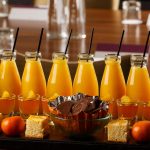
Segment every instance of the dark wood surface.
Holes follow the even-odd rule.
[[[14,150],[18,150],[23,149],[21,150],[34,149],[38,150],[41,149],[45,150],[47,149],[51,149],[58,150],[63,149],[68,150],[73,149],[71,150],[84,149],[90,149],[95,150],[99,149],[104,150],[109,150],[113,149],[118,150],[149,150],[150,146],[150,144],[148,143],[137,143],[132,140],[132,139],[126,143],[123,143],[109,142],[106,140],[107,136],[102,132],[104,131],[98,132],[92,137],[88,137],[80,138],[78,136],[78,139],[72,138],[64,137],[62,133],[58,133],[58,129],[55,134],[51,133],[50,136],[44,139],[29,139],[22,137],[7,137],[3,135],[0,136],[0,149]]]
[[[94,27],[95,29],[92,51],[94,52],[98,43],[112,43],[117,44],[120,40],[121,34],[123,29],[125,29],[125,34],[123,42],[125,44],[130,44],[141,45],[145,44],[146,37],[147,35],[148,29],[146,26],[146,22],[148,15],[150,12],[146,11],[142,12],[142,14],[143,24],[139,25],[125,25],[121,24],[121,11],[119,10],[116,11],[112,10],[89,9],[88,9],[86,11],[86,30],[87,38],[83,40],[71,40],[70,46],[69,48],[69,52],[71,59],[71,60],[75,60],[77,58],[77,54],[81,52],[86,52],[88,51],[90,34],[92,28]],[[40,31],[42,27],[47,28],[47,26],[46,22],[28,21],[24,21],[8,20],[8,26],[15,28],[20,27],[19,37],[17,42],[16,49],[20,52],[24,53],[26,51],[32,51],[36,49],[37,48],[37,44],[39,37]],[[62,40],[46,40],[46,37],[44,33],[44,38],[43,38],[41,50],[43,57],[44,58],[51,59],[51,56],[52,52],[57,51],[63,51],[64,48],[61,47],[60,43],[66,43],[66,39]],[[2,25],[2,19],[0,22]]]

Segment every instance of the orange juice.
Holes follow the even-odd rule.
[[[39,108],[39,102],[38,102],[35,100],[24,100],[19,102],[20,107],[20,111],[22,114],[33,115],[38,114]]]
[[[128,96],[135,101],[143,103],[143,102],[147,102],[150,101],[150,80],[148,71],[146,65],[146,58],[142,58],[144,57],[141,55],[132,55],[131,58],[131,67],[128,78],[127,83],[127,96]],[[139,119],[141,118],[143,110],[143,105],[139,106],[138,115]],[[143,60],[143,64],[141,67],[142,62]]]
[[[15,104],[15,101],[14,100],[6,99],[2,99],[4,100],[0,100],[0,113],[5,114],[3,115],[8,115],[12,113],[13,113]]]
[[[150,100],[150,81],[148,72],[146,66],[141,68],[142,67],[138,67],[132,66],[129,74],[127,85],[127,95],[131,98],[136,101],[141,101],[146,102]]]
[[[150,101],[150,80],[149,75],[145,62],[147,60],[143,60],[144,62],[142,63],[144,63],[142,67],[141,68],[142,59],[143,59],[142,55],[135,55],[131,56],[131,65],[132,65],[130,70],[127,82],[127,96],[128,96],[135,101],[147,102]]]
[[[32,91],[36,94],[40,95],[41,96],[45,96],[46,92],[46,82],[42,66],[39,58],[41,54],[39,52],[38,56],[35,56],[38,54],[35,52],[26,52],[26,62],[24,70],[22,77],[22,95],[23,97],[27,97],[28,96],[30,91]],[[40,113],[43,113],[41,112],[42,110],[41,111],[40,109]],[[37,59],[35,58],[37,57]],[[41,107],[39,108],[41,109]]]
[[[69,68],[67,62],[67,56],[62,53],[54,53],[53,56],[53,63],[50,73],[47,85],[47,92],[46,96],[49,98],[56,94],[56,93],[61,96],[68,96],[72,95],[72,82],[70,73]]]
[[[98,83],[94,67],[93,62],[93,55],[84,54],[80,54],[79,57],[78,65],[74,80],[73,85],[73,94],[82,93],[86,94],[90,96],[98,96],[99,94]]]
[[[143,120],[150,120],[150,102],[147,103],[146,102],[143,106],[143,110],[142,117]]]
[[[42,102],[43,114],[45,115],[49,115],[49,106],[48,105],[49,99],[44,97],[42,98]]]
[[[123,119],[128,119],[135,120],[137,117],[138,107],[138,103],[135,102],[131,103],[123,103],[120,101],[118,101],[117,105],[118,105],[117,109],[118,107],[118,118]]]
[[[16,96],[14,95],[9,95],[8,97],[6,96],[7,97],[3,96],[5,94],[1,94],[3,95],[0,97],[0,113],[2,113],[4,115],[8,115],[8,116],[13,114],[14,112],[15,104]]]
[[[122,70],[120,63],[121,63],[121,59],[120,57],[113,54],[107,54],[105,58],[105,64],[106,64],[103,75],[100,87],[100,97],[102,100],[109,101],[114,101],[113,103],[111,102],[110,105],[113,105],[111,108],[113,112],[112,114],[115,119],[117,116],[117,109],[116,100],[121,98],[122,96],[126,94],[126,90],[125,81]]]
[[[8,91],[9,94],[15,94],[16,96],[20,94],[21,92],[21,82],[20,77],[16,64],[15,59],[16,55],[15,51],[13,54],[10,50],[7,50],[3,51],[1,62],[0,69],[0,96],[4,91]],[[18,103],[16,99],[15,111],[17,112],[18,110]]]
[[[25,117],[25,118],[30,115],[38,115],[39,111],[40,101],[40,97],[39,95],[35,95],[35,97],[28,98],[28,97],[19,96],[19,108],[21,116]]]

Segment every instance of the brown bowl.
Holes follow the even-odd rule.
[[[62,117],[58,115],[50,113],[51,120],[52,120],[56,128],[57,129],[61,130],[64,134],[68,136],[81,135],[91,135],[96,131],[98,131],[104,128],[105,125],[107,125],[111,118],[111,115],[109,114],[108,113],[105,117],[97,119],[93,119],[92,115],[86,114],[84,113],[85,112],[81,113],[77,116],[72,116],[64,117],[64,116]]]
[[[60,130],[66,135],[70,136],[75,135],[92,135],[95,131],[100,130],[108,123],[112,116],[108,114],[108,104],[105,102],[101,101],[98,97],[94,97],[86,95],[79,93],[79,94],[67,97],[61,96],[57,98],[53,101],[48,103],[49,110],[51,119],[53,122],[56,128]]]

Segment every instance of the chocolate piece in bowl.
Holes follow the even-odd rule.
[[[89,99],[88,104],[85,110],[85,112],[90,113],[91,113],[99,108],[101,101],[99,99],[95,99],[91,98],[92,99],[87,98]]]
[[[84,98],[80,100],[75,103],[72,107],[72,113],[73,115],[77,115],[80,114],[80,113],[85,111],[88,106],[89,100],[85,98]]]
[[[107,102],[102,101],[99,106],[99,109],[102,111],[99,111],[99,115],[101,115],[101,117],[105,117],[108,113],[109,106]]]
[[[73,105],[72,110],[72,114],[75,115],[79,114],[81,112],[91,112],[97,108],[98,108],[101,102],[101,101],[97,99],[93,99],[93,97],[86,96],[86,97],[79,99],[81,100],[75,101],[77,102]]]
[[[67,101],[63,102],[57,106],[57,108],[62,114],[67,115],[71,115],[71,111],[72,107],[74,104],[74,102],[72,101]]]

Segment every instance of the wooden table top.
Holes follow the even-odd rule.
[[[146,11],[142,12],[142,16],[143,24],[139,25],[125,25],[121,24],[121,11],[119,10],[116,11],[112,10],[89,9],[88,9],[86,11],[86,35],[87,35],[86,39],[80,40],[71,40],[70,46],[69,49],[69,55],[70,53],[71,60],[75,60],[77,58],[77,54],[81,52],[86,52],[88,51],[89,43],[90,33],[93,27],[95,28],[94,38],[93,43],[92,52],[94,53],[95,50],[98,43],[112,43],[117,44],[120,40],[121,34],[123,29],[125,29],[125,33],[123,43],[126,44],[131,44],[140,45],[145,44],[148,29],[146,26],[146,22],[148,15],[150,12]],[[13,28],[17,28],[19,25],[20,29],[20,30],[16,48],[18,51],[23,53],[26,51],[32,51],[36,49],[37,48],[37,44],[39,37],[40,31],[42,27],[46,28],[47,27],[46,22],[26,21],[8,20],[8,25]],[[41,51],[43,58],[51,59],[52,53],[52,52],[57,51],[63,51],[63,46],[61,48],[61,44],[65,45],[66,41],[66,39],[59,41],[61,40],[47,40],[45,35],[44,35],[41,47]],[[2,23],[1,19],[0,23]]]

